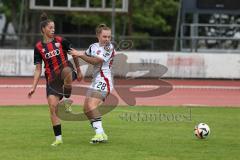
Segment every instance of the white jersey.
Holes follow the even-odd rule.
[[[95,43],[91,45],[90,46],[86,51],[86,55],[89,56],[93,57],[97,57],[103,60],[103,63],[100,65],[94,65],[93,78],[92,85],[91,83],[91,88],[94,89],[101,91],[104,91],[108,93],[113,89],[113,77],[111,71],[113,60],[113,59],[115,52],[114,47],[112,44],[105,46],[100,46],[100,44],[99,43]]]

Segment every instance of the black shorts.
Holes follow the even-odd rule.
[[[47,79],[47,76],[46,79],[46,93],[47,97],[50,95],[54,95],[60,98],[60,100],[62,99],[64,94],[63,95],[63,91],[64,79],[61,78],[61,76],[57,76],[55,79],[49,82]],[[72,68],[72,79],[73,81],[77,79],[77,74]]]

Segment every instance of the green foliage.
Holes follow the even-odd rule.
[[[177,13],[179,2],[179,0],[140,0],[128,0],[131,4],[129,10],[130,13],[124,14],[116,14],[116,20],[115,18],[116,28],[116,35],[127,35],[144,34],[146,33],[151,36],[160,36],[173,35],[176,22]],[[80,28],[86,28],[78,34],[84,34],[85,30],[94,31],[95,27],[100,23],[105,23],[109,26],[111,26],[111,13],[100,13],[78,12],[66,12],[60,16],[58,13],[50,12],[54,17],[52,18],[57,20],[59,18],[64,19],[64,23],[70,25],[77,26]],[[10,21],[15,21],[14,25],[17,24],[19,14],[16,14],[20,12],[20,8],[21,0],[2,0],[3,5],[0,8],[0,12],[4,13]],[[90,0],[90,7],[100,7],[102,2],[98,0]],[[78,7],[83,7],[86,5],[84,1],[80,0],[73,1],[73,6]],[[111,0],[106,0],[106,6],[111,8]],[[65,5],[65,1],[55,1],[60,6]],[[120,8],[121,0],[116,0],[116,6]],[[37,3],[45,3],[46,0],[38,0]],[[29,0],[24,2],[29,3]],[[16,16],[13,15],[14,12]],[[36,12],[35,14],[40,14]]]
[[[173,25],[169,23],[169,19],[176,19],[177,15],[178,5],[178,1],[174,0],[167,0],[169,1],[163,0],[157,0],[153,1],[151,0],[147,0],[143,1],[133,0],[133,27],[138,29],[143,32],[145,31],[143,30],[149,30],[151,34],[158,33],[156,34],[164,33],[168,33],[172,32],[174,27],[175,27],[175,23]],[[144,2],[144,6],[143,8],[143,4]]]
[[[9,24],[7,23],[12,22],[14,28],[16,32],[18,32],[18,28],[20,15],[21,1],[19,0],[10,0],[12,1],[6,0],[2,0],[2,6],[0,6],[0,13],[1,13],[5,14],[6,18],[6,24]]]
[[[8,2],[6,0],[2,0],[2,5],[0,5],[0,13],[5,14],[5,15],[8,20],[12,17],[11,16],[10,4],[5,2]]]
[[[96,27],[99,23],[104,23],[109,24],[110,22],[110,20],[105,16],[101,16],[94,14],[89,14],[77,13],[73,13],[68,16],[71,20],[71,23],[75,25],[80,25],[92,27]]]
[[[156,1],[148,0],[141,1],[137,0],[131,0],[132,6],[132,13],[132,18],[129,18],[127,13],[122,15],[117,13],[116,17],[116,31],[117,35],[121,35],[124,31],[123,30],[123,25],[125,24],[129,25],[130,21],[132,23],[131,27],[133,31],[132,35],[138,34],[138,33],[142,34],[147,33],[152,36],[159,36],[163,34],[174,34],[174,28],[176,24],[176,20],[178,7],[178,0],[154,0]],[[100,23],[105,23],[111,26],[111,13],[106,14],[86,13],[81,13],[75,12],[68,15],[69,19],[71,19],[71,23],[75,25],[87,26],[93,29]],[[92,1],[90,6],[99,6],[100,1]],[[119,5],[120,1],[116,1],[116,5]]]
[[[6,14],[5,15],[8,20],[9,19],[11,18],[11,11],[7,6],[3,5],[4,6],[0,6],[0,13]]]

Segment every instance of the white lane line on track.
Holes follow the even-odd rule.
[[[173,86],[173,89],[208,89],[225,90],[240,90],[240,87],[236,86],[211,86],[203,85],[205,86],[195,85],[177,85]],[[129,88],[142,89],[146,88],[147,89],[154,89],[158,87],[157,85],[140,85],[136,86],[132,85],[115,85],[115,88]],[[0,85],[0,88],[31,88],[32,86],[33,85],[21,84],[9,84],[3,85],[4,84]],[[75,84],[72,86],[79,87],[89,87],[89,85],[75,85]],[[46,88],[46,85],[39,85],[36,87],[41,88]],[[163,88],[165,87],[168,88],[172,86],[161,86]]]

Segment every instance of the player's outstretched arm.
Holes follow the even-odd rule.
[[[100,64],[104,61],[100,58],[87,56],[84,51],[77,51],[77,50],[72,48],[70,52],[69,53],[74,57],[79,57],[88,63],[93,64],[91,65],[95,65]]]
[[[75,58],[80,57],[86,53],[83,51],[79,51],[73,48],[70,48],[72,49],[67,52]]]
[[[35,70],[34,73],[34,78],[32,87],[29,91],[28,93],[28,97],[31,98],[31,97],[34,93],[36,89],[37,85],[41,75],[42,69],[42,64],[38,63],[40,64],[36,64]]]

